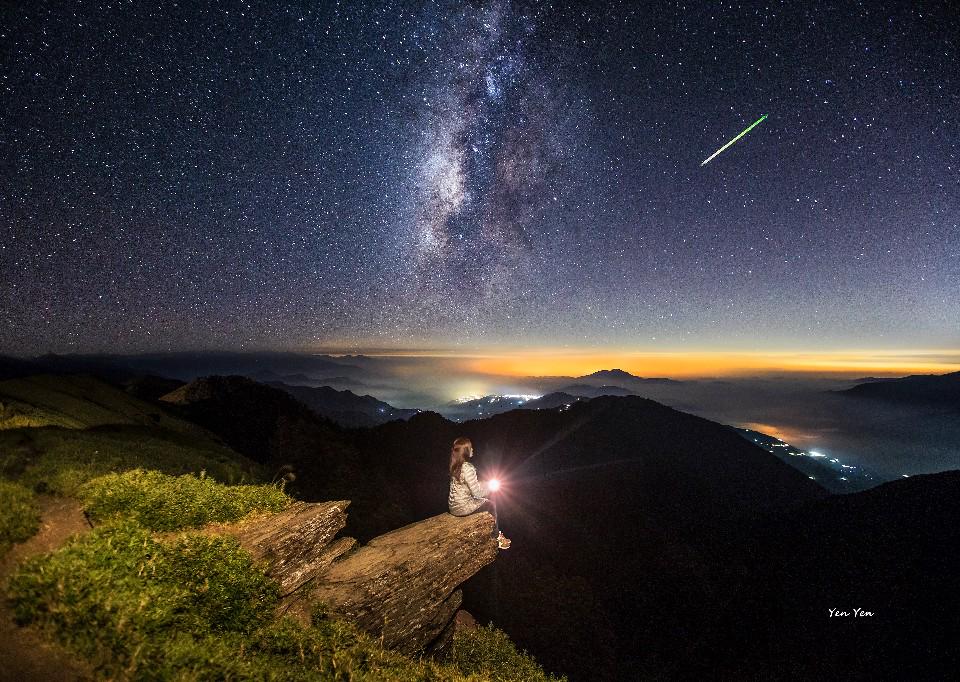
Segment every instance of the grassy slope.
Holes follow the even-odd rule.
[[[248,459],[219,444],[209,433],[94,379],[79,377],[35,377],[0,382],[0,465],[0,500],[12,513],[0,516],[0,541],[17,542],[35,532],[37,521],[31,489],[81,498],[89,515],[105,523],[92,533],[75,538],[58,551],[30,559],[15,572],[5,590],[20,624],[33,623],[96,667],[99,675],[120,679],[353,680],[549,680],[540,667],[493,626],[456,634],[453,660],[446,664],[408,658],[381,648],[378,642],[345,622],[328,620],[319,612],[310,628],[276,616],[277,587],[233,540],[183,532],[175,539],[161,539],[151,531],[194,528],[209,521],[236,519],[251,511],[276,510],[290,501],[279,488],[269,485],[220,485],[262,480],[269,475]]]
[[[321,606],[308,627],[276,614],[280,589],[234,538],[186,531],[163,539],[150,531],[193,528],[210,521],[234,520],[249,512],[281,508],[291,501],[274,485],[227,486],[206,479],[135,470],[95,478],[79,488],[87,510],[105,522],[87,535],[73,537],[61,550],[27,560],[12,576],[6,591],[18,624],[34,624],[94,666],[100,676],[119,679],[350,680],[434,680],[452,682],[471,680],[551,680],[534,661],[518,651],[503,633],[491,627],[459,634],[455,640],[455,659],[447,664],[409,658],[381,648],[378,641],[355,629],[350,623],[327,618]]]
[[[70,376],[38,375],[0,382],[0,429],[45,426],[59,426],[67,428],[82,429],[111,424],[151,426],[185,434],[198,435],[203,431],[198,427],[169,415],[159,407],[134,397],[121,390],[92,377],[80,375]]]
[[[16,483],[0,479],[0,558],[2,558],[14,543],[22,542],[32,536],[39,528],[40,517],[32,491]]]
[[[124,521],[104,525],[53,554],[28,561],[11,580],[10,595],[18,622],[36,624],[95,666],[99,676],[123,679],[344,680],[432,680],[453,682],[485,679],[534,681],[547,679],[532,660],[518,653],[508,639],[491,627],[457,637],[461,663],[443,664],[405,657],[381,648],[378,642],[342,621],[331,620],[318,613],[309,628],[273,615],[279,591],[232,538],[187,534],[161,542],[136,523]]]
[[[182,474],[204,470],[215,479],[229,483],[260,481],[269,474],[258,465],[223,446],[172,432],[138,426],[108,426],[83,430],[54,427],[13,429],[0,432],[0,475],[17,480],[38,491],[75,496],[78,486],[90,479],[107,473],[137,468],[150,468],[173,474]]]
[[[228,483],[253,482],[271,475],[251,460],[231,450],[206,430],[165,412],[162,407],[138,399],[116,388],[91,377],[39,375],[0,382],[0,474],[42,492],[76,495],[77,488],[86,481],[103,474],[141,467],[176,474],[204,471],[214,479]]]

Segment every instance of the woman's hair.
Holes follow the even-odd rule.
[[[452,446],[450,455],[449,470],[452,477],[458,481],[461,481],[461,473],[468,451],[472,450],[472,443],[469,438],[463,437],[455,439]]]

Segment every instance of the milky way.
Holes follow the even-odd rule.
[[[402,304],[417,324],[477,339],[503,318],[505,309],[514,308],[514,314],[523,319],[523,289],[536,286],[537,260],[545,219],[561,192],[564,172],[571,163],[577,132],[568,109],[575,94],[563,83],[563,74],[546,61],[558,51],[550,50],[531,55],[538,43],[538,15],[532,11],[519,11],[502,1],[491,5],[434,8],[424,22],[425,52],[434,63],[431,76],[422,83],[423,107],[411,131],[413,164],[405,191],[410,203],[394,227],[398,245],[400,272],[409,285],[398,289]],[[590,115],[585,111],[576,121],[585,125]]]
[[[960,86],[957,67],[960,17],[951,4],[663,3],[644,8],[628,3],[426,2],[221,4],[27,3],[4,10],[2,28],[3,195],[0,204],[0,352],[237,348],[582,346],[674,350],[951,348],[960,344]],[[730,135],[768,112],[766,122],[702,169],[698,164]]]

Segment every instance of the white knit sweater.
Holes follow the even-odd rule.
[[[463,516],[471,514],[486,501],[486,496],[490,492],[486,484],[478,480],[475,467],[470,462],[464,462],[461,471],[461,481],[457,480],[451,476],[448,501],[450,513],[457,516]]]

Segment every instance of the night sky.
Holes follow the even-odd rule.
[[[0,353],[221,349],[593,347],[659,350],[940,349],[960,346],[960,8],[954,3],[720,3],[523,3],[497,2],[323,3],[143,3],[22,3],[2,9],[2,192],[0,196]],[[770,117],[703,168],[701,162],[764,113]]]

